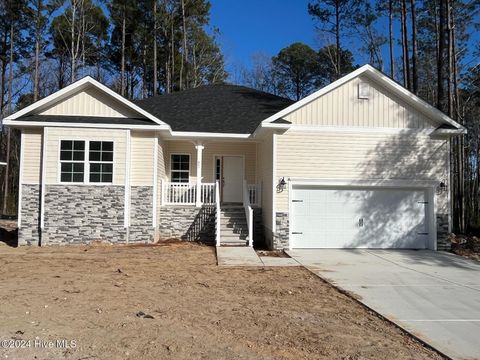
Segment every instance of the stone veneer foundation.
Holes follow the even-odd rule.
[[[22,184],[22,209],[21,226],[19,230],[19,244],[37,245],[64,244],[82,244],[97,240],[102,240],[114,243],[139,242],[153,242],[155,231],[153,224],[153,187],[144,186],[131,188],[130,214],[131,218],[129,232],[124,226],[124,214],[125,190],[124,186],[106,185],[45,185],[45,194],[44,229],[40,232],[40,186]]]

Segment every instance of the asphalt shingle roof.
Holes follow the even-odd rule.
[[[156,96],[142,100],[134,101],[137,105],[171,126],[174,131],[203,132],[230,133],[237,133],[246,134],[254,131],[261,121],[278,112],[292,104],[292,100],[284,98],[260,91],[241,86],[221,84],[223,85],[209,85],[170,94]]]

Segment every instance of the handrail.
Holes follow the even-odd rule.
[[[253,248],[253,210],[250,201],[250,193],[248,185],[246,180],[244,180],[243,203],[245,211],[246,221],[247,219],[248,235],[248,245]]]
[[[202,183],[199,190],[196,183],[179,183],[164,181],[162,183],[162,204],[169,205],[195,205],[197,197],[197,190],[200,194],[201,203],[205,205],[213,205],[215,202],[214,196],[215,190],[215,183]]]
[[[220,245],[220,230],[221,224],[220,211],[221,213],[220,206],[220,188],[218,179],[215,183],[215,195],[216,213],[215,217],[216,223],[216,246],[219,247]]]

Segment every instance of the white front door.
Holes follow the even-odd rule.
[[[291,205],[292,214],[291,222],[292,246],[296,248],[394,248],[423,249],[428,248],[429,235],[426,216],[428,204],[428,197],[426,191],[418,189],[334,188],[298,187],[292,190]]]
[[[223,203],[243,203],[243,192],[244,168],[243,157],[237,156],[223,156]]]

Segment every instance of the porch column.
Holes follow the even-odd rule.
[[[202,172],[202,155],[204,147],[204,145],[202,144],[196,144],[195,147],[197,151],[197,166],[196,171],[197,169],[196,175],[197,173],[196,190],[197,188],[196,195],[196,207],[201,207],[202,205],[201,198],[201,194]]]

